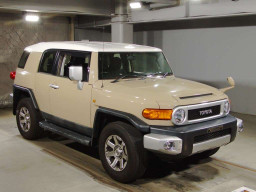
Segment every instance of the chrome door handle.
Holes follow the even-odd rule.
[[[58,85],[50,84],[49,86],[54,89],[59,89],[59,86]]]

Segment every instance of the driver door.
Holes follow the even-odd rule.
[[[50,100],[51,115],[54,116],[50,119],[55,122],[54,123],[71,130],[90,136],[92,132],[90,120],[90,112],[91,92],[92,86],[88,84],[89,73],[89,69],[91,53],[89,52],[67,51],[60,51],[57,61],[57,70],[55,78],[50,83]],[[69,78],[69,66],[83,66],[83,79],[84,85],[81,91],[77,87],[77,81],[71,81]]]

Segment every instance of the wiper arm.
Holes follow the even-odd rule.
[[[164,78],[169,74],[173,74],[170,72],[165,72],[167,73],[159,72],[155,72],[157,73],[148,74],[152,76],[158,75],[162,75],[162,78]]]
[[[111,81],[111,83],[115,83],[119,81],[119,80],[124,78],[127,77],[131,76],[134,77],[138,77],[138,75],[132,74],[124,74],[126,75],[121,75],[116,78],[115,80]]]
[[[163,76],[164,79],[167,75],[172,74],[171,72],[166,72]]]
[[[143,79],[147,77],[147,75],[143,75],[131,74],[127,74],[123,75],[119,75],[116,79],[111,82],[111,83],[115,83],[119,81],[119,80],[124,78],[127,77],[137,77],[141,76],[141,79]],[[172,74],[171,72],[161,73],[163,72],[159,72],[150,74],[149,75],[153,76],[158,75],[162,75],[162,78],[165,78],[168,74]]]

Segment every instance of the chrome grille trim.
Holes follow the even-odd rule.
[[[225,99],[223,100],[222,100],[211,102],[196,104],[184,106],[179,106],[174,108],[173,111],[173,116],[174,114],[177,110],[181,109],[185,110],[186,117],[182,124],[177,124],[173,121],[172,122],[176,125],[185,125],[195,123],[201,122],[205,121],[222,117],[226,116],[227,114],[224,113],[224,103],[229,100]],[[218,115],[213,116],[199,119],[192,120],[188,120],[188,110],[196,109],[201,108],[203,108],[215,106],[217,105],[220,105],[220,114]],[[174,118],[172,115],[172,121]]]

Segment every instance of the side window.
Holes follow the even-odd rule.
[[[30,54],[29,52],[25,51],[24,51],[22,55],[18,64],[18,68],[23,68],[24,70],[25,65]]]
[[[83,68],[83,81],[87,82],[89,79],[89,72],[91,53],[89,52],[75,52],[61,51],[59,55],[58,63],[57,74],[62,77],[66,77],[69,78],[69,67],[74,66],[82,66]]]
[[[52,73],[52,70],[54,63],[55,58],[57,51],[48,51],[44,53],[43,58],[41,61],[40,67],[39,68],[39,72],[50,73]]]

